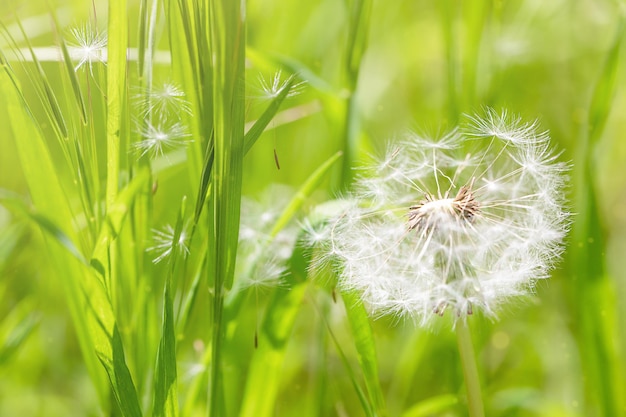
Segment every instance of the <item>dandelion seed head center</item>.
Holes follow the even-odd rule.
[[[429,228],[435,227],[439,224],[451,221],[456,222],[460,220],[471,222],[479,212],[480,208],[480,204],[475,198],[470,185],[462,187],[454,198],[442,198],[436,199],[431,195],[427,195],[425,200],[419,204],[409,208],[409,213],[408,226],[410,230],[420,227]]]

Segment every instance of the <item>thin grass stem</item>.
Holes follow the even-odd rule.
[[[464,378],[466,386],[468,403],[468,410],[470,417],[485,417],[484,409],[477,367],[474,350],[472,343],[470,330],[467,322],[461,319],[456,326],[457,341],[462,364]]]

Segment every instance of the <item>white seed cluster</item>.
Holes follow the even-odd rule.
[[[324,255],[320,262],[331,261],[338,266],[339,285],[342,290],[357,290],[374,315],[390,314],[413,317],[425,325],[436,315],[452,309],[455,318],[463,318],[479,309],[492,317],[507,300],[531,292],[536,280],[548,277],[549,271],[562,252],[562,241],[569,225],[569,215],[564,209],[563,189],[567,165],[558,161],[550,146],[548,134],[537,131],[536,125],[523,123],[520,119],[488,110],[485,116],[470,117],[466,125],[436,140],[410,134],[392,146],[384,157],[365,170],[357,181],[356,190],[348,199],[348,208],[330,222],[324,231],[316,233],[315,240],[322,246]]]

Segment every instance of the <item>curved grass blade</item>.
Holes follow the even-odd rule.
[[[89,265],[87,261],[71,239],[51,220],[45,216],[27,207],[21,198],[12,195],[0,189],[0,203],[12,209],[19,214],[26,217],[40,227],[42,231],[48,235],[57,242],[79,261],[85,265]]]
[[[372,407],[376,416],[386,416],[387,414],[384,397],[379,380],[378,365],[372,330],[366,310],[356,293],[352,292],[342,292],[342,296],[346,309],[347,315],[355,342],[355,346],[357,350],[359,363],[361,367]]]
[[[437,415],[444,415],[445,412],[451,409],[459,403],[457,396],[450,394],[441,395],[429,398],[413,406],[403,413],[400,417],[425,417]]]
[[[9,118],[21,166],[34,204],[39,212],[47,213],[52,221],[72,241],[77,241],[77,235],[73,228],[72,221],[74,217],[52,160],[48,147],[24,98],[20,87],[9,65],[0,53],[0,63],[3,69],[0,73],[0,94],[3,98]],[[66,250],[51,244],[49,248],[50,258],[58,272],[65,290],[68,308],[72,318],[85,363],[104,409],[108,408],[109,387],[94,351],[94,341],[89,323],[82,304],[83,293],[79,290],[85,271],[83,266],[79,267],[74,257],[68,257]]]
[[[276,222],[270,233],[272,237],[276,236],[278,232],[283,229],[300,208],[304,202],[318,186],[323,177],[332,166],[343,154],[341,151],[338,151],[316,169],[297,192]]]
[[[64,64],[76,102],[80,111],[81,119],[83,124],[87,124],[87,111],[83,97],[81,92],[80,85],[77,75],[64,38],[59,33],[58,41],[62,55]],[[60,28],[55,12],[51,9],[51,14],[57,33]]]
[[[33,311],[34,303],[29,299],[22,301],[11,309],[7,316],[0,322],[0,367],[9,361],[12,357],[20,348],[31,334],[40,321],[39,316]]]
[[[279,93],[270,103],[261,116],[244,136],[244,154],[247,154],[254,144],[277,113],[282,103],[291,91],[296,81],[295,76],[291,76],[287,81]]]

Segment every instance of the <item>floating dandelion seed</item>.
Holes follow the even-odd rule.
[[[176,84],[172,82],[166,82],[157,87],[150,88],[143,94],[137,94],[137,104],[142,110],[142,116],[146,117],[150,115],[154,116],[163,121],[171,117],[180,117],[182,113],[192,115],[191,105],[186,99],[184,91]]]
[[[290,193],[285,187],[274,186],[267,191],[264,200],[259,202],[248,199],[243,199],[238,251],[237,274],[239,278],[237,284],[239,290],[251,287],[260,288],[274,287],[282,285],[287,272],[287,261],[291,256],[296,240],[297,230],[293,225],[289,224],[277,231],[272,231],[281,213],[275,209],[287,206]]]
[[[171,256],[174,251],[178,251],[182,254],[189,254],[187,228],[184,226],[177,240],[175,230],[171,225],[167,225],[162,229],[153,229],[153,237],[155,244],[152,246],[147,248],[147,252],[154,252],[157,256],[153,259],[153,263],[158,263]]]
[[[411,133],[374,166],[367,168],[356,184],[356,191],[341,214],[331,221],[324,232],[316,232],[316,239],[322,246],[324,255],[320,262],[332,260],[338,265],[339,285],[343,290],[357,290],[373,313],[414,317],[425,325],[436,315],[452,309],[456,320],[479,310],[492,317],[506,300],[529,293],[538,279],[546,278],[551,268],[562,252],[562,240],[568,228],[568,213],[563,210],[564,200],[562,192],[567,166],[557,161],[550,147],[548,134],[538,132],[534,124],[524,124],[518,119],[488,110],[485,117],[469,117],[470,123],[438,140],[429,140]]]
[[[75,43],[69,45],[69,51],[72,58],[79,61],[73,70],[77,71],[86,64],[88,65],[91,73],[93,63],[99,62],[104,63],[106,60],[107,37],[106,32],[95,29],[89,23],[80,27],[69,30],[75,39]]]
[[[261,98],[272,99],[280,95],[283,91],[295,77],[295,75],[291,75],[283,81],[281,72],[279,69],[274,75],[270,81],[268,81],[261,76],[258,77],[261,91]],[[292,85],[287,97],[293,97],[301,93],[303,87],[306,82],[297,82]]]
[[[187,139],[190,135],[184,125],[178,122],[168,126],[164,123],[159,123],[156,126],[148,122],[139,132],[143,139],[133,144],[134,147],[141,152],[141,157],[150,152],[155,156],[163,156],[165,149],[172,149],[183,145],[188,141]]]

